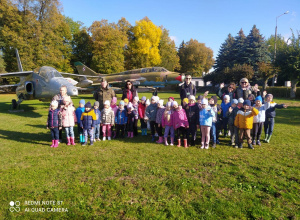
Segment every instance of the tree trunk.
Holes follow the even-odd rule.
[[[266,90],[268,85],[268,80],[270,79],[266,79],[264,82],[263,86],[263,90],[261,91],[265,91]]]
[[[297,85],[299,81],[297,80],[292,80],[291,83],[291,84],[290,98],[295,98],[296,97],[296,93]]]

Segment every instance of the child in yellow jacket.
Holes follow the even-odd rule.
[[[243,108],[240,109],[237,113],[234,123],[235,126],[238,127],[239,131],[239,148],[243,148],[243,138],[245,133],[246,139],[247,137],[248,146],[250,149],[254,149],[252,145],[251,134],[251,130],[253,126],[253,117],[257,115],[258,115],[259,111],[255,108],[252,107],[251,104],[250,100],[246,100],[243,104]]]

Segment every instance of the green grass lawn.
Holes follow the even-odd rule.
[[[0,95],[0,139],[1,143],[0,160],[0,219],[164,219],[299,219],[300,191],[299,155],[300,137],[300,101],[278,99],[274,101],[290,105],[287,109],[277,110],[277,114],[274,132],[270,144],[263,143],[261,147],[256,146],[254,150],[233,148],[228,146],[229,139],[221,139],[221,143],[216,149],[202,150],[192,146],[188,149],[152,143],[150,135],[127,139],[97,142],[92,146],[69,146],[61,143],[57,149],[50,148],[51,140],[50,131],[45,129],[49,104],[37,101],[24,101],[21,107],[26,111],[17,113],[8,113],[10,102],[16,95]],[[92,95],[82,95],[72,99],[77,106],[80,99],[93,102]],[[178,99],[179,95],[171,93],[162,93],[158,95],[166,99],[171,95]],[[10,211],[10,201],[20,201],[20,206],[13,206],[14,212]],[[56,201],[51,205],[41,204],[47,201]],[[62,208],[54,210],[68,212],[50,212],[52,208]],[[30,205],[27,201],[35,201],[34,205]],[[150,98],[150,94],[145,95]],[[20,211],[15,210],[19,207]]]

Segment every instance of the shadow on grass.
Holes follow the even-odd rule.
[[[36,112],[34,112],[35,108],[30,105],[34,105],[35,104],[25,105],[21,105],[20,109],[21,109],[25,110],[21,112],[9,112],[9,111],[11,108],[11,104],[6,102],[0,102],[0,112],[6,114],[12,115],[16,115],[24,117],[33,118],[37,118],[42,117],[42,115]]]
[[[25,124],[25,126],[30,126],[36,128],[45,129],[47,126],[43,124],[44,125],[37,125]]]
[[[31,133],[23,132],[0,130],[0,135],[2,139],[12,140],[17,141],[23,143],[28,143],[42,145],[49,145],[41,143],[41,141],[47,141],[51,140],[51,136],[50,134],[42,133]]]

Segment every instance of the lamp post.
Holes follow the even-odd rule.
[[[276,59],[276,48],[277,34],[277,19],[281,16],[289,13],[289,11],[286,11],[286,12],[276,17],[276,21],[275,34],[274,50],[274,63]],[[272,79],[272,85],[273,87],[276,79],[276,73],[275,75]]]

